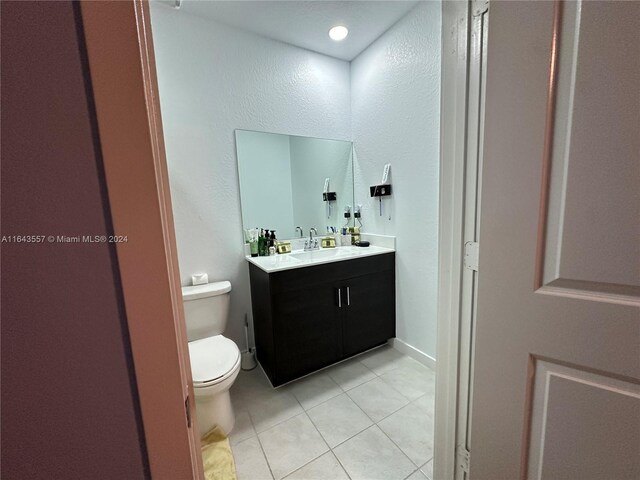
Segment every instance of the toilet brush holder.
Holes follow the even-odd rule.
[[[241,369],[246,371],[254,369],[257,365],[255,354],[255,350],[250,348],[247,352],[242,352],[241,357]]]

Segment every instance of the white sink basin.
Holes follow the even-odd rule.
[[[330,248],[310,251],[294,252],[289,255],[292,257],[301,260],[306,261],[314,259],[326,259],[339,257],[343,256],[358,255],[361,248],[357,247],[338,247],[336,248]]]
[[[262,257],[246,257],[249,262],[252,263],[268,273],[295,268],[299,268],[338,261],[342,261],[365,256],[375,255],[394,252],[393,249],[375,246],[365,247],[360,247],[349,246],[345,247],[340,247],[314,250],[310,251],[297,250],[289,254],[280,254],[272,256]]]

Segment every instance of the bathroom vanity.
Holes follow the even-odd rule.
[[[395,336],[395,255],[394,250],[380,247],[340,247],[340,248],[268,257],[248,257],[253,311],[253,319],[257,357],[273,386],[278,386],[381,344]]]

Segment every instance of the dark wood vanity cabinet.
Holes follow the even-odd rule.
[[[249,263],[255,339],[257,358],[274,386],[278,386],[336,362],[381,344],[395,336],[395,253],[389,253],[282,271],[269,273]]]

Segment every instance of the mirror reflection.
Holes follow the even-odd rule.
[[[344,216],[345,208],[354,206],[354,197],[352,155],[352,142],[243,130],[235,130],[243,228],[265,228],[275,230],[278,239],[287,239],[302,236],[296,227],[300,227],[304,235],[308,235],[309,229],[313,227],[321,234],[332,227],[341,228],[348,223]]]

